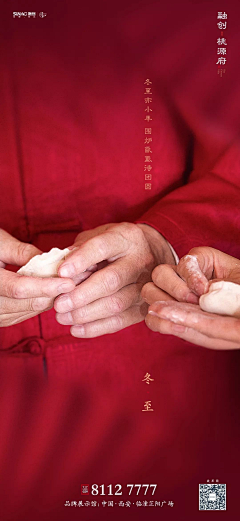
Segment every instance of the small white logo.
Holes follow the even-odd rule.
[[[36,12],[13,12],[13,18],[18,18],[25,17],[32,18],[36,18]],[[47,13],[39,12],[39,17],[43,18],[43,17],[47,16]]]

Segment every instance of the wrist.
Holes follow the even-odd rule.
[[[167,241],[156,229],[151,226],[144,224],[137,223],[136,225],[141,229],[149,245],[154,257],[156,261],[156,265],[163,264],[175,264],[175,260],[171,249]]]

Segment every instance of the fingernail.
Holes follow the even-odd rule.
[[[71,332],[72,336],[80,337],[85,335],[85,330],[84,326],[73,326],[75,327],[71,328]]]
[[[56,319],[60,324],[67,325],[71,325],[73,323],[73,319],[71,314],[70,312],[68,313],[56,313]]]
[[[154,311],[150,310],[149,309],[148,314],[159,317],[159,314]]]
[[[59,291],[61,293],[67,292],[72,290],[73,289],[73,285],[68,282],[66,282],[61,284],[60,284],[57,289],[57,291]]]
[[[65,277],[70,277],[70,278],[76,275],[76,271],[74,265],[72,264],[66,264],[60,267],[60,276]]]
[[[189,292],[187,296],[186,297],[186,302],[194,304],[198,304],[199,299],[197,295],[196,296],[193,292]]]
[[[60,313],[69,311],[73,309],[73,305],[72,301],[69,296],[65,295],[60,297],[59,297],[56,302],[57,311],[60,312]]]

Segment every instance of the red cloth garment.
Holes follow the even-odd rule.
[[[32,242],[45,252],[54,246],[65,247],[71,245],[78,232],[109,222],[138,221],[147,223],[159,230],[181,256],[197,245],[211,245],[235,255],[240,256],[239,226],[239,159],[240,155],[236,114],[239,104],[235,96],[238,74],[230,66],[221,84],[212,59],[206,52],[211,39],[210,30],[218,36],[213,17],[215,5],[210,6],[208,13],[191,8],[188,2],[172,16],[169,7],[162,8],[161,4],[136,6],[134,2],[130,11],[125,6],[98,8],[94,16],[87,5],[79,18],[63,4],[56,9],[56,2],[48,4],[48,16],[43,19],[13,19],[7,10],[3,33],[5,48],[1,67],[3,79],[1,86],[2,113],[1,140],[1,227],[20,239]],[[103,346],[104,354],[108,360],[107,346],[125,345],[142,335],[148,345],[150,338],[158,343],[160,339],[141,324],[107,338],[77,340],[68,335],[68,327],[57,324],[52,310],[26,322],[1,331],[1,348],[7,349],[32,336],[40,344],[44,340],[50,370],[52,357],[58,352],[61,359],[64,351],[58,349],[60,338],[64,338],[64,343],[90,347]],[[152,144],[153,156],[152,191],[144,190],[144,128],[150,124],[145,122],[144,82],[150,75],[152,83]],[[180,39],[181,60],[175,58],[173,51]],[[189,25],[189,18],[194,26],[182,38],[184,23]],[[231,33],[235,36],[234,10],[232,10]],[[148,13],[148,31],[144,30],[146,13]],[[156,23],[157,15],[161,23],[161,34]],[[199,32],[206,29],[205,41]],[[213,102],[214,92],[219,113]],[[232,99],[236,104],[233,115]],[[221,109],[224,102],[227,114]]]
[[[213,477],[227,484],[227,520],[234,521],[238,518],[239,506],[238,498],[239,436],[239,413],[237,401],[232,396],[240,390],[236,384],[238,376],[238,360],[235,352],[230,365],[228,353],[220,353],[218,360],[211,351],[203,374],[202,369],[195,374],[196,386],[192,382],[192,373],[196,366],[185,351],[169,358],[160,371],[154,372],[156,387],[150,387],[150,395],[135,382],[137,393],[126,391],[119,393],[107,379],[107,375],[93,387],[91,377],[87,385],[69,379],[63,383],[60,379],[46,383],[36,364],[28,365],[21,359],[6,357],[0,366],[0,403],[1,425],[0,448],[0,485],[1,519],[15,521],[68,521],[73,519],[111,521],[114,514],[114,519],[141,520],[176,519],[196,520],[198,513],[198,485]],[[119,496],[81,496],[81,484],[99,484],[111,485],[121,484],[123,494]],[[126,484],[143,483],[158,484],[153,498],[149,493],[146,498],[142,491],[129,497]],[[116,503],[126,501],[133,503],[147,501],[174,501],[173,509],[165,504],[161,507],[120,507]],[[64,507],[67,502],[97,500],[99,507]],[[154,410],[151,414],[140,412],[146,396],[151,397]],[[114,507],[102,506],[100,502],[114,500]],[[231,385],[227,382],[226,372],[231,373]],[[204,360],[198,359],[201,369]]]
[[[34,9],[48,13],[45,18],[12,19],[12,4],[3,10],[1,38],[5,47],[1,62],[0,98],[1,102],[0,151],[1,186],[0,197],[0,226],[20,240],[33,243],[44,252],[55,246],[63,248],[71,245],[79,232],[110,222],[142,222],[154,227],[170,242],[180,257],[194,246],[210,245],[240,258],[240,151],[238,135],[239,115],[239,37],[238,26],[239,6],[229,3],[229,60],[225,76],[221,79],[217,73],[215,41],[219,34],[216,25],[217,2],[166,2],[105,2],[98,5],[49,1]],[[112,427],[117,425],[120,397],[127,395],[132,409],[139,411],[138,430],[122,428],[123,436],[121,449],[111,447],[108,475],[121,476],[121,455],[136,448],[129,465],[133,476],[153,476],[157,479],[161,468],[161,489],[177,488],[180,475],[183,485],[191,479],[198,484],[218,473],[224,481],[223,463],[230,480],[233,472],[224,437],[237,448],[237,435],[231,435],[233,428],[239,433],[239,419],[229,422],[228,404],[234,409],[239,401],[238,352],[214,352],[188,343],[179,339],[150,332],[144,322],[114,334],[92,339],[76,339],[69,334],[69,327],[56,323],[54,309],[24,322],[0,330],[0,364],[14,363],[31,371],[31,365],[38,374],[47,372],[49,381],[67,380],[67,385],[79,383],[96,397],[104,388],[109,397],[109,410],[102,413],[103,452],[107,458],[106,440],[114,438]],[[144,80],[152,80],[152,190],[145,190],[144,167],[144,129],[150,125],[145,122]],[[149,389],[142,381],[147,371],[154,379],[152,402],[157,421],[148,429],[142,408]],[[89,446],[88,462],[92,471],[87,478],[93,480],[93,469],[103,469],[104,461],[98,459],[95,452],[97,441],[94,437]],[[71,474],[70,466],[61,484],[61,500],[70,499],[70,490],[76,490],[78,475],[74,468],[72,489],[67,483]],[[44,422],[43,431],[48,434],[47,415],[51,411],[46,399],[40,412]],[[76,461],[80,468],[84,445],[74,439]],[[40,463],[36,456],[38,440],[32,451],[33,471]],[[86,435],[84,421],[75,425],[80,438]],[[145,457],[149,438],[156,450]],[[60,444],[57,451],[67,468],[69,461],[65,453],[61,455]],[[209,439],[212,445],[207,450],[203,466],[201,459]],[[57,418],[52,429],[53,440],[59,428]],[[13,10],[24,8],[18,0],[14,4]],[[70,448],[67,433],[62,446]],[[60,497],[54,491],[53,496],[59,507]],[[168,462],[169,442],[173,453]],[[96,427],[101,430],[101,421],[98,417]],[[28,1],[24,9],[33,9]],[[57,520],[65,519],[58,511]]]

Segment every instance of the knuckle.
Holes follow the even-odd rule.
[[[193,255],[198,256],[196,255],[202,254],[204,255],[208,253],[216,251],[214,248],[207,246],[202,246],[198,247],[195,247],[190,250],[188,254],[189,255]]]
[[[25,297],[25,289],[23,285],[22,286],[22,281],[18,281],[18,280],[11,284],[10,283],[9,290],[10,294],[13,298],[20,299]]]
[[[124,328],[124,323],[123,319],[121,315],[114,315],[116,316],[112,317],[111,316],[110,325],[111,332],[116,332]]]
[[[29,310],[32,311],[39,311],[47,309],[50,305],[51,303],[51,299],[43,298],[31,298],[33,299],[29,299]]]
[[[178,276],[171,279],[168,284],[168,288],[172,295],[181,294],[185,294],[185,289],[187,289],[187,287],[186,283],[183,278],[178,275]]]
[[[30,298],[28,301],[28,310],[31,311],[38,311],[38,310],[42,308],[40,308],[40,304],[38,299]]]
[[[204,249],[205,248],[199,247],[195,247],[193,248],[189,251],[188,255],[196,255]],[[187,256],[186,254],[183,258],[187,257]]]
[[[118,227],[118,231],[124,238],[129,240],[131,238],[134,242],[137,241],[141,240],[144,238],[144,234],[141,228],[136,225],[136,224],[128,222],[122,222]]]
[[[187,287],[183,287],[181,283],[177,283],[173,286],[172,290],[172,294],[177,298],[177,300],[181,301],[185,301],[186,293],[186,289],[188,294],[189,289],[188,291]]]
[[[197,269],[198,264],[197,257],[196,253],[192,253],[188,252],[190,253],[186,255],[181,258],[177,267],[177,274],[183,278],[183,280],[184,280],[192,274],[192,271],[190,262],[193,263],[194,263],[194,267]],[[190,257],[193,257],[191,260]]]
[[[125,222],[125,221],[120,224],[120,225],[124,230],[132,232],[130,231],[133,231],[138,230],[137,226],[134,224],[129,222]]]
[[[122,298],[118,296],[112,296],[114,297],[109,297],[107,306],[109,310],[110,311],[115,314],[117,314],[125,310],[126,308],[126,304]]]
[[[106,249],[105,238],[103,237],[96,237],[95,240],[95,247],[98,252],[100,255],[100,256],[104,258],[106,255]]]
[[[112,269],[107,271],[103,281],[103,283],[105,287],[106,291],[111,293],[116,291],[121,288],[121,277],[118,271],[112,268]]]
[[[187,264],[189,260],[189,256],[194,256],[197,254],[193,252],[195,251],[192,251],[182,257],[179,262],[178,267],[185,264],[186,262]]]
[[[88,308],[87,306],[83,306],[74,311],[72,311],[72,315],[74,320],[83,320],[87,318],[88,312]]]
[[[17,254],[20,259],[23,255],[25,250],[25,244],[19,241],[16,245]]]
[[[20,242],[18,242],[17,247],[17,254],[20,259],[24,257],[25,258],[29,257],[29,259],[32,255],[32,251],[33,249],[31,244]]]
[[[141,243],[146,241],[146,237],[142,228],[133,223],[129,223],[129,225],[128,230],[131,235],[136,241]]]
[[[4,314],[3,313],[0,317],[0,327],[7,327],[11,325],[12,325],[12,321],[11,319],[12,315]]]

